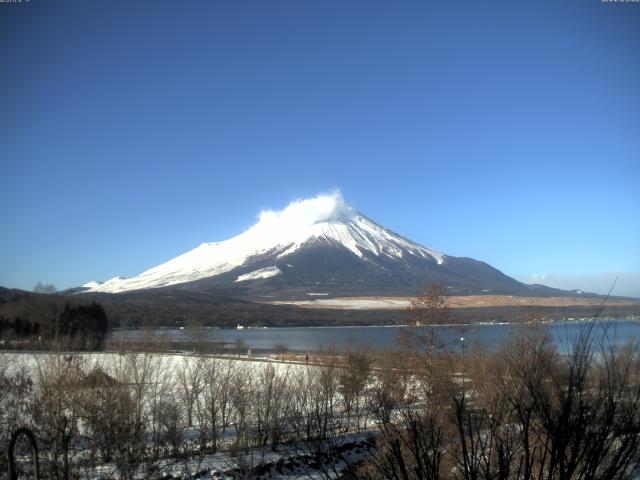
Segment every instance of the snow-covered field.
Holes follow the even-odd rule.
[[[233,456],[229,451],[221,451],[215,454],[198,456],[180,460],[170,459],[160,465],[162,478],[187,480],[197,478],[203,480],[250,478],[254,480],[286,479],[291,480],[321,480],[329,478],[339,478],[341,472],[362,461],[375,451],[371,437],[365,433],[352,433],[344,436],[340,450],[334,463],[319,468],[315,465],[313,456],[306,454],[304,448],[293,446],[284,447],[277,452],[267,451],[263,457],[259,449],[250,449],[237,456]],[[87,480],[100,480],[113,477],[115,466],[105,463],[86,475]],[[239,473],[248,470],[252,472],[248,475]]]
[[[302,363],[290,362],[282,362],[266,357],[249,357],[236,355],[214,356],[177,353],[162,354],[154,353],[116,353],[112,352],[70,353],[62,354],[56,353],[38,352],[0,351],[0,374],[4,372],[9,376],[20,370],[35,378],[51,359],[63,357],[69,358],[76,357],[81,359],[86,369],[90,370],[98,367],[108,373],[121,366],[127,355],[152,356],[165,378],[172,380],[176,373],[188,363],[202,358],[214,358],[223,365],[227,364],[232,368],[241,368],[253,375],[259,374],[262,369],[269,365],[273,366],[277,374],[282,374],[299,369],[314,368]]]
[[[177,354],[135,353],[57,353],[0,351],[0,377],[10,377],[22,374],[32,378],[36,392],[45,382],[51,382],[62,371],[83,377],[98,368],[132,390],[142,386],[144,409],[150,409],[164,398],[175,398],[185,379],[184,375],[201,361],[213,361],[221,376],[225,370],[237,373],[232,385],[247,385],[250,398],[244,397],[250,415],[247,419],[251,435],[257,434],[252,423],[260,420],[261,402],[277,402],[294,394],[297,385],[304,389],[307,383],[295,383],[321,367],[291,362],[286,363],[272,360]],[[351,432],[341,430],[335,442],[331,441],[328,450],[335,456],[325,465],[318,465],[316,455],[312,454],[309,445],[284,442],[275,452],[266,446],[256,447],[255,440],[240,449],[234,447],[239,430],[233,419],[226,430],[218,430],[218,452],[201,454],[202,433],[210,430],[195,417],[192,428],[183,423],[180,429],[180,455],[170,449],[153,463],[163,476],[152,478],[200,478],[204,479],[223,478],[254,478],[258,479],[293,478],[338,478],[341,471],[361,460],[372,451],[373,445],[368,439],[371,431]],[[108,463],[94,463],[83,472],[83,478],[91,479],[117,478],[118,466]],[[274,383],[269,387],[264,383],[271,371],[280,379],[289,379],[289,383]],[[270,388],[285,388],[275,397],[266,397],[265,392]],[[279,428],[287,428],[287,415],[278,421]],[[85,454],[83,449],[79,447],[76,460],[81,462]],[[336,412],[339,418],[343,409],[338,405],[336,396]],[[83,434],[81,426],[76,438],[82,443]],[[150,435],[148,448],[155,444]],[[59,387],[54,386],[54,392],[60,392]],[[201,396],[206,387],[202,385]],[[205,409],[207,400],[203,398]]]

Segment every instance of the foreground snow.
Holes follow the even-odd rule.
[[[229,425],[227,431],[219,431],[219,451],[214,454],[204,452],[211,452],[210,445],[201,438],[204,426],[198,426],[196,418],[193,427],[181,427],[182,440],[178,449],[160,443],[161,460],[153,459],[154,478],[174,479],[253,478],[257,479],[296,478],[339,478],[343,472],[364,460],[375,450],[370,431],[350,432],[341,431],[318,451],[314,445],[295,442],[280,444],[275,452],[265,448],[249,447],[233,448],[235,428]],[[32,378],[35,388],[40,388],[41,382],[66,365],[76,365],[86,373],[98,367],[115,378],[122,369],[123,364],[133,368],[130,372],[147,373],[137,379],[146,385],[145,390],[163,389],[170,385],[179,386],[181,370],[204,356],[177,354],[115,353],[52,353],[0,352],[0,374],[8,376],[23,374]],[[241,371],[241,375],[260,382],[265,368],[275,368],[278,376],[286,377],[297,370],[301,373],[317,368],[303,364],[276,362],[265,359],[253,360],[224,357],[214,357],[217,363],[216,370],[222,373],[226,368],[223,364]],[[120,469],[113,463],[92,463],[88,461],[81,469],[83,478],[94,480],[114,477]],[[76,449],[73,454],[76,462],[87,460],[84,449]],[[146,460],[140,460],[140,474]],[[153,404],[142,401],[147,409]],[[82,442],[80,432],[75,436]]]
[[[159,363],[163,372],[168,375],[169,381],[185,363],[191,362],[202,357],[211,357],[233,368],[238,367],[250,367],[248,371],[252,374],[257,375],[268,365],[272,365],[278,374],[291,370],[303,368],[314,368],[302,363],[290,362],[283,362],[267,357],[249,357],[237,355],[196,355],[181,353],[150,353]],[[8,351],[0,351],[0,373],[4,372],[8,375],[13,375],[19,370],[36,378],[41,368],[51,359],[60,357],[60,353]],[[132,355],[143,356],[148,354],[142,352],[136,353],[93,352],[89,353],[81,352],[77,353],[61,354],[66,357],[81,357],[88,369],[100,368],[109,374],[113,367],[120,366],[124,355]]]

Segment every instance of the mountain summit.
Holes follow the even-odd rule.
[[[414,295],[424,283],[442,283],[453,294],[486,293],[534,293],[535,288],[518,282],[486,264],[472,259],[448,256],[413,242],[379,225],[346,204],[340,192],[293,202],[281,211],[262,211],[257,223],[240,235],[221,242],[204,243],[188,252],[131,278],[116,277],[103,283],[91,282],[83,286],[84,291],[116,293],[135,290],[174,286],[184,289],[205,290],[250,297],[295,297],[309,295]]]

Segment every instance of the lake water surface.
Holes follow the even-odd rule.
[[[413,327],[383,326],[359,327],[302,327],[254,329],[250,328],[241,330],[209,328],[187,330],[175,329],[157,329],[152,331],[156,335],[165,335],[178,342],[206,341],[215,342],[223,341],[231,345],[241,341],[248,347],[256,349],[271,349],[282,345],[293,351],[313,351],[332,345],[341,348],[359,344],[375,347],[392,347],[397,345],[399,331]],[[499,324],[471,325],[463,328],[433,327],[421,327],[421,329],[436,328],[441,337],[450,345],[460,344],[460,338],[464,338],[465,347],[482,346],[490,349],[498,347],[514,335],[525,332],[533,328],[547,328],[560,348],[565,349],[572,344],[575,338],[589,326],[589,322],[559,321],[542,326]],[[611,321],[597,320],[592,334],[599,336],[605,335],[615,343],[620,344],[640,338],[640,322],[633,320],[621,320]],[[146,332],[141,330],[116,329],[111,335],[112,339],[142,340]]]

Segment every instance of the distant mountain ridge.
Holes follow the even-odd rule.
[[[218,294],[255,299],[264,298],[302,298],[317,295],[335,296],[346,295],[414,295],[425,283],[440,283],[453,295],[480,294],[484,293],[520,295],[566,295],[572,293],[539,285],[527,285],[514,279],[485,263],[471,258],[450,256],[409,240],[378,224],[346,204],[338,192],[292,203],[283,210],[262,212],[256,224],[241,234],[226,241],[205,243],[186,253],[131,278],[116,277],[105,282],[89,282],[77,291],[95,293],[117,293],[166,287],[198,291],[212,291]]]

